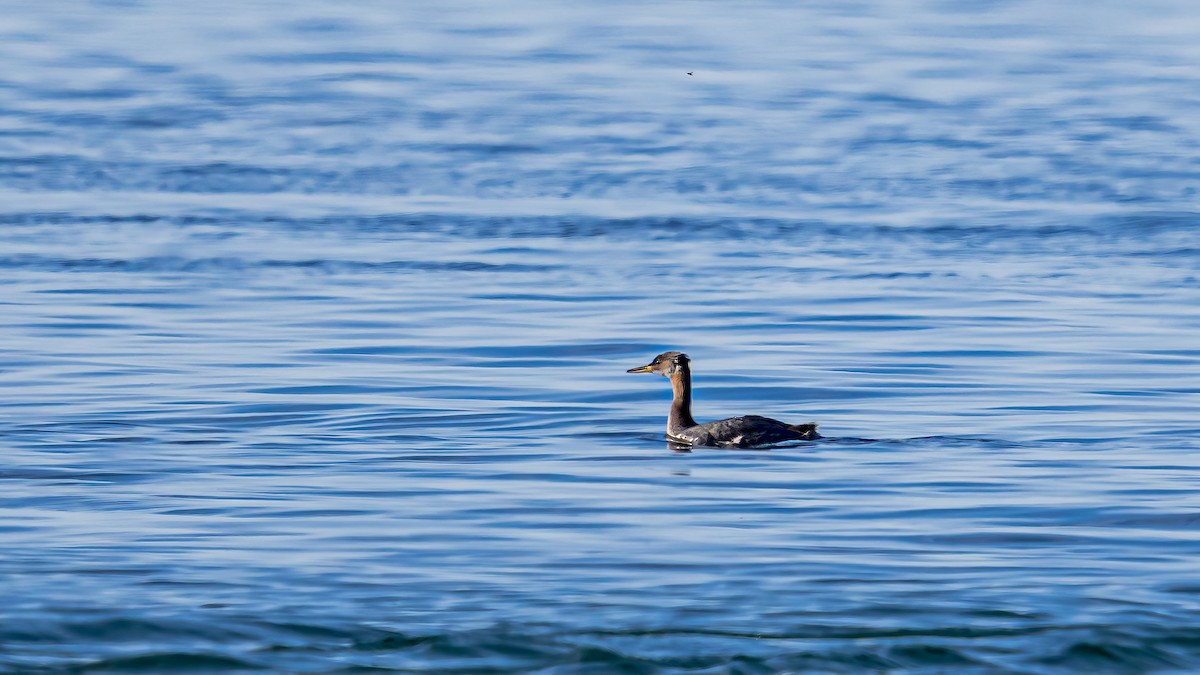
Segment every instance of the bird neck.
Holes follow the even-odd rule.
[[[691,377],[689,368],[683,364],[670,378],[673,391],[673,398],[668,419],[668,435],[673,434],[684,429],[696,426],[696,423],[691,413]]]

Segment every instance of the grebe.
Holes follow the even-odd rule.
[[[697,424],[691,414],[691,377],[689,365],[690,357],[680,352],[670,351],[659,355],[649,364],[628,370],[627,373],[656,373],[669,378],[673,389],[673,398],[667,422],[667,435],[669,440],[693,445],[729,447],[751,447],[798,440],[811,440],[820,438],[815,422],[791,425],[781,421],[756,415],[740,416],[703,424]]]

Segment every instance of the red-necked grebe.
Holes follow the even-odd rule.
[[[667,423],[667,435],[670,440],[693,445],[729,447],[748,447],[766,445],[789,441],[820,439],[815,422],[791,425],[781,421],[756,415],[740,416],[703,424],[697,424],[691,414],[691,376],[688,356],[680,352],[671,351],[658,355],[649,365],[628,369],[627,373],[657,373],[670,379],[673,390],[673,397]]]

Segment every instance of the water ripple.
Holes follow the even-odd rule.
[[[0,378],[0,509],[1,672],[866,672],[1045,673],[1186,671],[1200,668],[1200,592],[1194,578],[1200,508],[1196,411],[1199,313],[1194,8],[1179,0],[1081,6],[1031,2],[657,4],[408,3],[122,4],[69,1],[8,12],[0,34]],[[668,383],[625,371],[670,348],[694,360],[694,413],[702,421],[749,413],[820,422],[824,440],[742,452],[667,443]]]

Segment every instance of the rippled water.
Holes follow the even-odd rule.
[[[286,3],[6,2],[0,27],[0,487],[0,669],[10,672],[636,672],[1130,672],[1200,670],[1200,380],[1200,215],[1200,17],[1190,2],[655,3],[307,2]],[[825,441],[777,450],[672,452],[663,439],[668,383],[623,372],[670,348],[692,355],[700,420],[751,412],[822,424]]]

